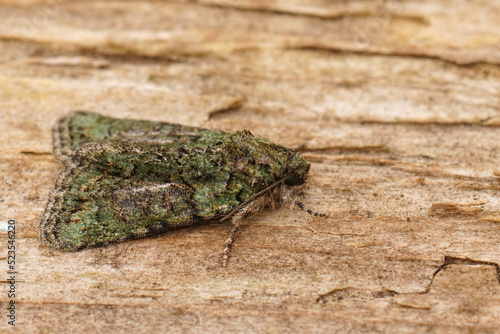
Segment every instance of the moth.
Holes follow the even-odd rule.
[[[304,184],[311,166],[298,152],[264,138],[254,136],[246,130],[229,133],[175,124],[149,121],[112,118],[89,112],[78,111],[65,116],[56,123],[53,133],[54,155],[67,166],[58,176],[55,187],[49,198],[39,229],[43,244],[62,250],[75,251],[89,247],[95,247],[156,234],[174,228],[216,221],[222,222],[230,220],[233,226],[224,247],[222,265],[227,266],[231,247],[242,220],[267,206],[274,207],[279,204],[291,207],[296,206],[314,216],[326,216],[306,208],[298,198],[292,187]]]

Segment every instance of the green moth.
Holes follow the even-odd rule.
[[[304,208],[291,187],[304,183],[310,167],[309,163],[296,151],[274,143],[265,138],[256,137],[246,130],[230,133],[168,123],[112,118],[89,112],[76,111],[59,120],[55,126],[53,136],[55,156],[67,166],[58,177],[54,190],[51,194],[39,228],[42,243],[61,250],[74,251],[142,237],[166,231],[173,228],[209,222],[232,220],[233,227],[225,245],[222,265],[227,265],[230,248],[242,219],[256,213],[267,205],[283,204],[290,207],[296,205],[314,216],[325,216]]]

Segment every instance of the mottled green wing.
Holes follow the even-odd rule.
[[[160,122],[106,117],[95,113],[83,111],[75,111],[58,120],[54,128],[53,135],[54,155],[61,161],[67,161],[79,147],[91,142],[104,143],[127,143],[133,145],[139,143],[170,145],[175,143],[177,145],[211,145],[226,138],[229,134],[219,131],[215,131],[194,127]]]
[[[192,199],[192,190],[185,186],[173,183],[156,184],[149,182],[138,183],[127,179],[105,173],[85,163],[78,165],[70,165],[60,174],[44,214],[40,228],[41,239],[44,243],[56,248],[64,250],[76,250],[108,244],[141,237],[161,232],[172,228],[194,224],[194,208]]]
[[[244,130],[229,134],[223,132],[157,122],[116,119],[85,112],[76,112],[58,121],[54,133],[55,155],[68,165],[59,177],[46,209],[40,228],[41,238],[47,244],[60,249],[73,250],[142,237],[169,229],[222,218],[254,200],[262,191],[280,183],[301,184],[307,176],[310,164],[294,151],[263,138],[254,136],[248,131]]]

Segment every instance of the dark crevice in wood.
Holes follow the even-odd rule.
[[[195,1],[198,5],[208,7],[241,11],[242,12],[271,14],[274,16],[278,15],[298,17],[311,18],[326,21],[336,21],[346,19],[367,19],[372,18],[374,19],[381,18],[385,21],[396,19],[414,22],[418,24],[427,26],[431,23],[424,17],[420,16],[399,14],[389,8],[377,6],[374,11],[364,10],[348,11],[342,10],[338,10],[338,13],[332,14],[327,13],[323,15],[305,11],[301,12],[284,9],[259,7],[247,7],[228,4],[208,3],[202,3]]]
[[[242,99],[236,99],[232,104],[227,107],[214,110],[209,113],[208,118],[210,120],[217,117],[222,115],[228,113],[239,110],[243,105],[244,103]]]
[[[343,54],[350,54],[364,56],[398,57],[415,59],[434,60],[460,67],[468,68],[469,67],[484,65],[500,66],[500,63],[484,61],[480,61],[460,62],[441,56],[408,51],[404,51],[400,52],[392,51],[387,52],[370,50],[353,50],[333,47],[331,46],[306,45],[304,46],[288,47],[285,49],[296,50],[301,50],[322,51]]]
[[[385,289],[385,290],[372,291],[355,288],[348,287],[348,288],[335,289],[325,294],[321,295],[316,299],[316,303],[323,304],[332,301],[338,302],[344,299],[357,299],[361,300],[365,299],[392,298],[400,293],[392,290]]]
[[[349,287],[345,288],[335,289],[319,296],[316,300],[316,302],[321,304],[333,301],[338,302],[344,299],[371,299],[393,297],[397,295],[416,294],[423,295],[429,293],[434,283],[434,281],[438,274],[450,265],[468,265],[473,266],[486,265],[495,267],[496,271],[496,276],[500,285],[500,268],[499,264],[492,262],[475,260],[464,258],[445,256],[443,264],[436,269],[432,275],[430,282],[424,291],[416,293],[401,293],[388,289],[376,291],[365,290],[357,288],[353,288]]]

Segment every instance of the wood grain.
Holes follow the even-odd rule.
[[[385,1],[243,1],[221,0],[180,1],[24,1],[0,1],[0,148],[1,221],[16,219],[19,264],[16,329],[21,332],[148,332],[343,333],[371,332],[496,333],[500,325],[500,167],[500,8],[493,0]],[[230,225],[216,224],[181,229],[152,238],[69,254],[43,247],[38,240],[38,226],[47,198],[62,167],[51,154],[51,127],[59,116],[77,109],[96,111],[114,117],[148,119],[232,131],[244,129],[299,150],[312,164],[311,177],[303,188],[303,203],[329,216],[325,219],[311,217],[298,210],[267,210],[246,221],[238,236],[228,269],[220,267],[221,253]],[[6,283],[0,295],[0,304],[8,303]],[[11,329],[3,312],[0,329]]]

